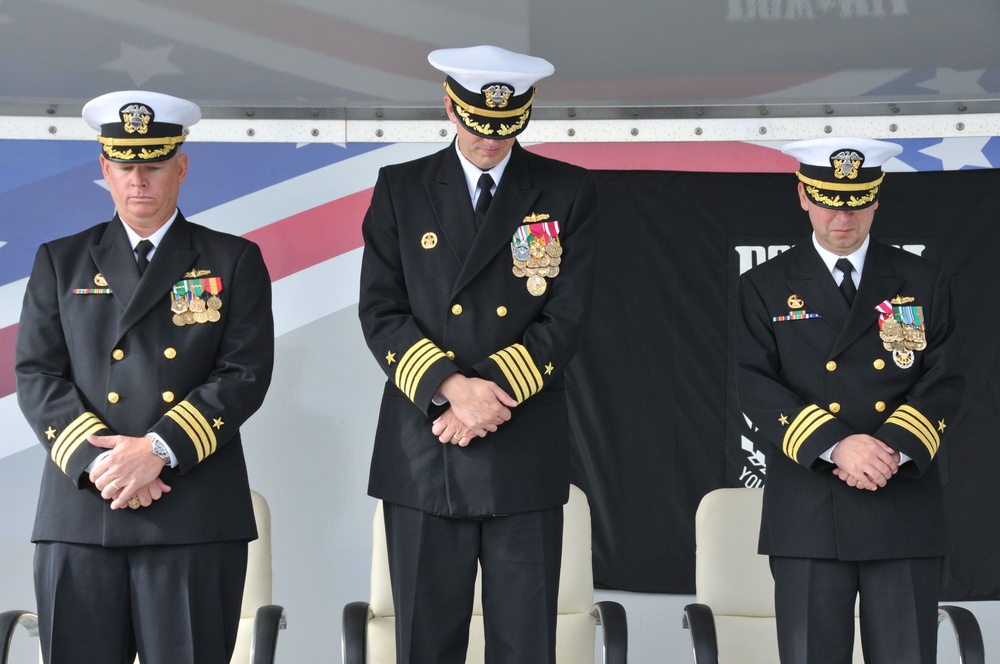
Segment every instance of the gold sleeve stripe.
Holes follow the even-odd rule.
[[[830,413],[815,405],[810,405],[801,411],[786,431],[783,441],[783,453],[798,464],[797,455],[803,443],[821,426],[834,418]]]
[[[63,472],[67,472],[69,460],[76,451],[86,440],[87,436],[100,430],[105,427],[104,423],[94,414],[90,412],[85,412],[69,424],[58,437],[54,443],[50,452],[50,456]]]
[[[190,402],[183,401],[165,414],[175,421],[190,438],[196,450],[199,463],[217,450],[217,440],[214,432],[207,420]]]
[[[932,459],[935,456],[940,446],[940,436],[930,421],[914,408],[904,404],[897,409],[887,420],[887,422],[902,427],[918,438],[925,445]]]
[[[428,339],[425,338],[414,344],[403,356],[398,363],[395,375],[395,384],[411,401],[415,400],[418,387],[421,380],[430,366],[435,362],[446,357],[444,353]]]
[[[525,347],[520,344],[514,344],[490,356],[499,366],[514,390],[514,398],[520,403],[542,389],[543,383],[542,375]]]

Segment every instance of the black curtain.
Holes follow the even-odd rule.
[[[583,344],[566,374],[575,447],[573,480],[587,492],[593,513],[595,581],[599,587],[645,592],[693,594],[694,590],[694,514],[702,495],[721,486],[761,486],[764,476],[735,400],[731,350],[735,288],[740,272],[792,244],[809,240],[808,215],[799,207],[793,174],[730,174],[641,171],[598,171],[601,234],[592,317]],[[939,458],[946,472],[950,543],[942,600],[1000,599],[1000,496],[993,476],[1000,468],[1000,363],[997,358],[1000,341],[1000,170],[971,171],[889,174],[884,182],[872,235],[940,262],[951,274],[967,368],[967,393],[960,415],[948,429]]]

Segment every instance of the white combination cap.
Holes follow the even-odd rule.
[[[178,146],[185,140],[189,127],[198,122],[202,115],[198,105],[187,100],[156,92],[132,90],[108,93],[91,100],[83,107],[82,114],[84,121],[91,127],[100,131],[98,139],[102,144],[105,158],[121,162],[149,162],[167,160],[176,154]]]

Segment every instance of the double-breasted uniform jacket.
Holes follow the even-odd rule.
[[[58,541],[111,546],[178,544],[255,539],[256,533],[239,427],[261,404],[270,381],[273,359],[273,329],[269,277],[258,247],[249,241],[188,223],[179,212],[141,278],[124,226],[118,217],[78,234],[43,244],[38,251],[25,294],[16,347],[17,399],[30,425],[49,454],[43,473],[32,541]],[[141,436],[152,430],[162,436],[179,461],[176,468],[165,467],[160,476],[173,490],[147,508],[112,510],[89,480],[85,469],[103,450],[86,442],[87,434]],[[218,321],[180,326],[171,321],[174,285],[195,275],[208,280],[221,302]]]
[[[453,145],[428,157],[381,169],[363,225],[364,245],[359,312],[365,339],[387,377],[372,456],[369,493],[378,498],[431,513],[458,517],[517,513],[560,506],[568,499],[570,453],[562,372],[578,347],[590,306],[596,245],[596,189],[591,175],[583,169],[526,152],[517,143],[478,234],[465,177]],[[431,431],[433,419],[445,409],[432,403],[439,384],[455,371],[493,381],[519,402],[508,422],[464,448],[439,442]],[[546,278],[547,287],[541,295],[531,295],[524,279],[513,274],[512,239],[520,227],[539,217],[559,224],[559,242],[563,251],[558,276]]]
[[[946,552],[942,480],[937,456],[946,428],[958,411],[963,387],[962,366],[946,274],[934,263],[872,239],[853,306],[849,307],[811,242],[806,241],[744,274],[740,280],[736,346],[739,404],[768,447],[760,553],[780,556],[862,560],[939,556]],[[850,487],[831,472],[834,466],[819,457],[836,443],[854,432],[871,435],[911,458],[884,487],[873,492]],[[914,351],[912,366],[900,368],[880,336],[878,305],[901,296],[909,307],[922,307],[927,349]]]

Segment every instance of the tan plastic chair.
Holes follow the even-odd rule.
[[[778,662],[772,578],[767,557],[757,553],[763,489],[728,488],[712,491],[703,498],[696,513],[696,602],[685,607],[684,627],[691,629],[695,664],[774,664]],[[947,620],[953,625],[958,639],[960,660],[964,664],[984,664],[982,635],[975,617],[966,609],[954,606],[940,606],[939,622]],[[864,664],[857,627],[853,661],[857,664]]]
[[[274,658],[279,630],[286,628],[286,619],[283,607],[272,604],[271,530],[269,506],[263,496],[255,491],[251,491],[259,538],[248,545],[248,566],[236,647],[231,662],[235,664],[272,664]],[[30,636],[37,636],[37,615],[28,611],[8,611],[0,614],[0,664],[6,664],[11,644],[18,627],[22,627]]]
[[[594,661],[596,629],[601,624],[604,638],[603,661],[610,664],[624,664],[627,660],[627,621],[624,608],[616,602],[607,601],[594,603],[590,511],[586,496],[578,487],[571,486],[570,498],[564,509],[564,528],[557,625],[557,661],[561,664],[578,664]],[[373,524],[373,547],[370,602],[351,602],[344,607],[343,620],[342,655],[345,664],[395,664],[394,611],[390,583],[381,500],[376,508]],[[477,577],[473,620],[471,624],[467,664],[481,664],[484,660],[485,641],[483,624],[480,581]]]

